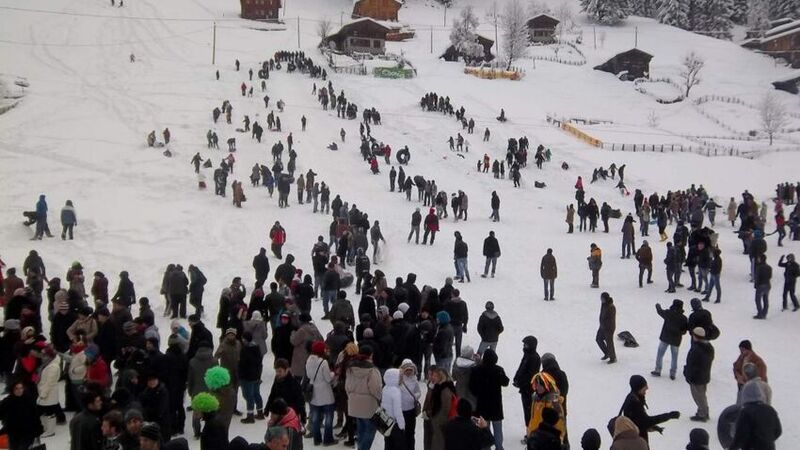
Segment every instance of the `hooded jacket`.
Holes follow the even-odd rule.
[[[403,413],[402,402],[402,394],[400,384],[400,373],[398,369],[390,368],[383,375],[384,385],[381,396],[381,405],[388,415],[394,418],[400,430],[405,430],[406,425]]]
[[[621,416],[615,421],[614,428],[614,435],[613,442],[611,446],[611,450],[649,450],[648,443],[639,434],[639,428],[627,417]]]
[[[380,373],[371,361],[365,360],[356,360],[347,368],[346,375],[345,390],[348,396],[348,414],[354,418],[369,419],[374,414],[381,399],[382,389],[382,383]]]
[[[673,303],[669,309],[665,310],[658,304],[656,304],[657,313],[662,317],[663,323],[659,339],[666,344],[674,346],[680,346],[682,337],[688,330],[688,320],[684,314],[683,309],[681,304]]]
[[[474,368],[470,380],[470,389],[475,396],[476,400],[475,414],[482,417],[488,421],[494,421],[503,420],[502,388],[508,386],[509,380],[502,367],[497,365],[497,355],[493,350],[489,349],[484,352],[482,361],[478,366]]]
[[[499,336],[504,330],[504,328],[502,320],[497,312],[493,310],[485,310],[480,316],[477,327],[478,334],[483,342],[498,342]]]
[[[305,366],[306,374],[313,386],[313,392],[310,404],[314,406],[320,406],[331,405],[335,403],[334,395],[332,385],[334,378],[326,359],[312,353],[308,358]]]

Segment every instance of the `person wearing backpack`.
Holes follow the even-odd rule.
[[[428,378],[429,382],[428,389],[428,394],[423,405],[424,417],[428,422],[425,427],[430,429],[430,446],[426,450],[445,450],[445,428],[449,420],[456,415],[457,410],[458,398],[455,387],[447,371],[441,367],[435,366],[430,370]],[[426,435],[426,442],[428,438]]]

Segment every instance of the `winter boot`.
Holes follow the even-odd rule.
[[[259,409],[258,411],[257,409],[257,413],[255,417],[256,420],[264,420],[265,418],[265,417],[263,409]]]
[[[43,438],[50,437],[55,435],[56,418],[53,414],[53,416],[41,416],[41,420],[44,432],[41,436]]]
[[[252,412],[248,412],[245,418],[241,419],[241,423],[246,424],[251,424],[255,423],[255,421],[254,416]]]

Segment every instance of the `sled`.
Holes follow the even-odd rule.
[[[212,167],[212,163],[210,159],[208,159],[204,162],[203,167],[206,168],[210,168]]]
[[[612,209],[609,215],[610,218],[618,219],[621,218],[622,215],[621,210],[617,209]]]
[[[333,151],[337,151],[338,149],[338,145],[336,143],[332,143],[326,147],[328,148],[328,149]]]
[[[404,149],[399,150],[396,155],[396,159],[400,165],[407,165],[410,161],[411,155],[410,157],[410,152],[404,148]]]
[[[722,448],[728,448],[732,445],[735,432],[735,425],[739,415],[741,408],[739,405],[731,405],[723,410],[720,414],[717,425],[717,432],[719,441]]]
[[[535,181],[534,184],[535,188],[545,188],[546,186],[547,185],[543,182],[541,182]]]

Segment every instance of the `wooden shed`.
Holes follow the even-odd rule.
[[[626,74],[620,78],[628,81],[643,77],[648,79],[649,75],[649,62],[654,56],[635,48],[616,55],[604,63],[593,68],[595,69],[611,73],[615,75],[619,75],[624,72]]]
[[[530,41],[536,43],[551,43],[555,42],[555,32],[556,28],[560,22],[559,20],[546,14],[540,14],[526,21],[529,34]]]
[[[742,47],[753,49],[759,51],[775,58],[780,58],[785,60],[790,63],[793,68],[800,68],[800,19],[780,25],[771,29],[766,32],[765,36],[749,39],[742,43]]]
[[[345,53],[360,52],[374,54],[383,54],[385,51],[385,46],[386,36],[390,29],[371,18],[362,18],[343,25],[337,32],[325,38],[324,43],[333,49]]]
[[[378,20],[383,20],[398,21],[398,12],[403,3],[399,0],[354,0],[353,5],[352,18],[356,19],[368,17]]]
[[[472,62],[476,63],[487,62],[491,61],[496,57],[491,53],[491,49],[494,44],[494,41],[481,35],[477,35],[478,41],[482,46],[484,50],[483,57],[476,60],[465,62]],[[457,51],[454,45],[450,45],[440,57],[446,61],[453,62],[463,59],[463,55]]]
[[[281,7],[281,0],[240,0],[241,10],[241,17],[247,19],[259,20],[278,19],[278,14]]]

